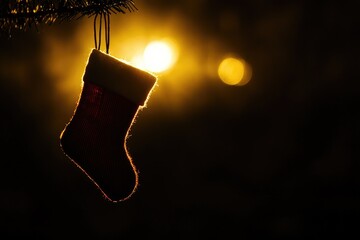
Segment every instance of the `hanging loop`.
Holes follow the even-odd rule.
[[[102,12],[95,14],[94,21],[94,37],[95,49],[100,50],[101,46],[102,33],[103,21],[105,30],[104,33],[106,48],[106,53],[109,54],[110,40],[110,15],[109,13],[105,13]],[[98,29],[97,27],[98,25]]]

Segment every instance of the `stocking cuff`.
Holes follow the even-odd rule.
[[[156,82],[156,77],[148,72],[139,69],[100,51],[95,49],[93,49],[90,55],[83,78],[83,82],[91,82],[110,91],[112,91],[140,105],[144,105],[149,93]]]

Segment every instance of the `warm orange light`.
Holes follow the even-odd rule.
[[[167,42],[161,41],[153,41],[148,44],[145,49],[143,55],[143,60],[144,68],[148,70],[149,71],[157,73],[166,71],[167,70],[174,64],[175,60],[175,55],[173,50],[171,46]]]
[[[218,68],[218,74],[221,80],[225,83],[229,85],[237,86],[241,86],[247,84],[249,81],[251,77],[251,69],[250,67],[243,59],[231,57],[230,57],[223,59]]]
[[[145,63],[144,65],[144,60],[142,55],[135,55],[130,61],[131,64],[136,67],[140,69],[146,70]]]

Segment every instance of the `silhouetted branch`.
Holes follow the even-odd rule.
[[[138,9],[135,6],[133,1],[129,0],[59,0],[55,1],[45,0],[0,0],[0,30],[3,31],[10,32],[15,29],[26,30],[34,26],[41,24],[51,24],[56,22],[76,20],[84,16],[91,16],[100,14],[105,15],[130,12]]]

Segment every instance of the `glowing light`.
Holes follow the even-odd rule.
[[[221,80],[226,84],[236,86],[240,86],[244,85],[248,83],[251,77],[251,69],[249,65],[242,59],[232,57],[228,57],[223,60],[220,64],[218,68],[218,74]]]
[[[174,51],[168,43],[161,41],[153,41],[155,42],[150,42],[146,47],[143,54],[143,61],[145,69],[156,73],[163,72],[167,70],[172,66],[175,61]]]
[[[145,69],[146,71],[145,63],[144,65],[144,60],[142,55],[135,55],[130,61],[131,64],[136,67],[141,69]]]

